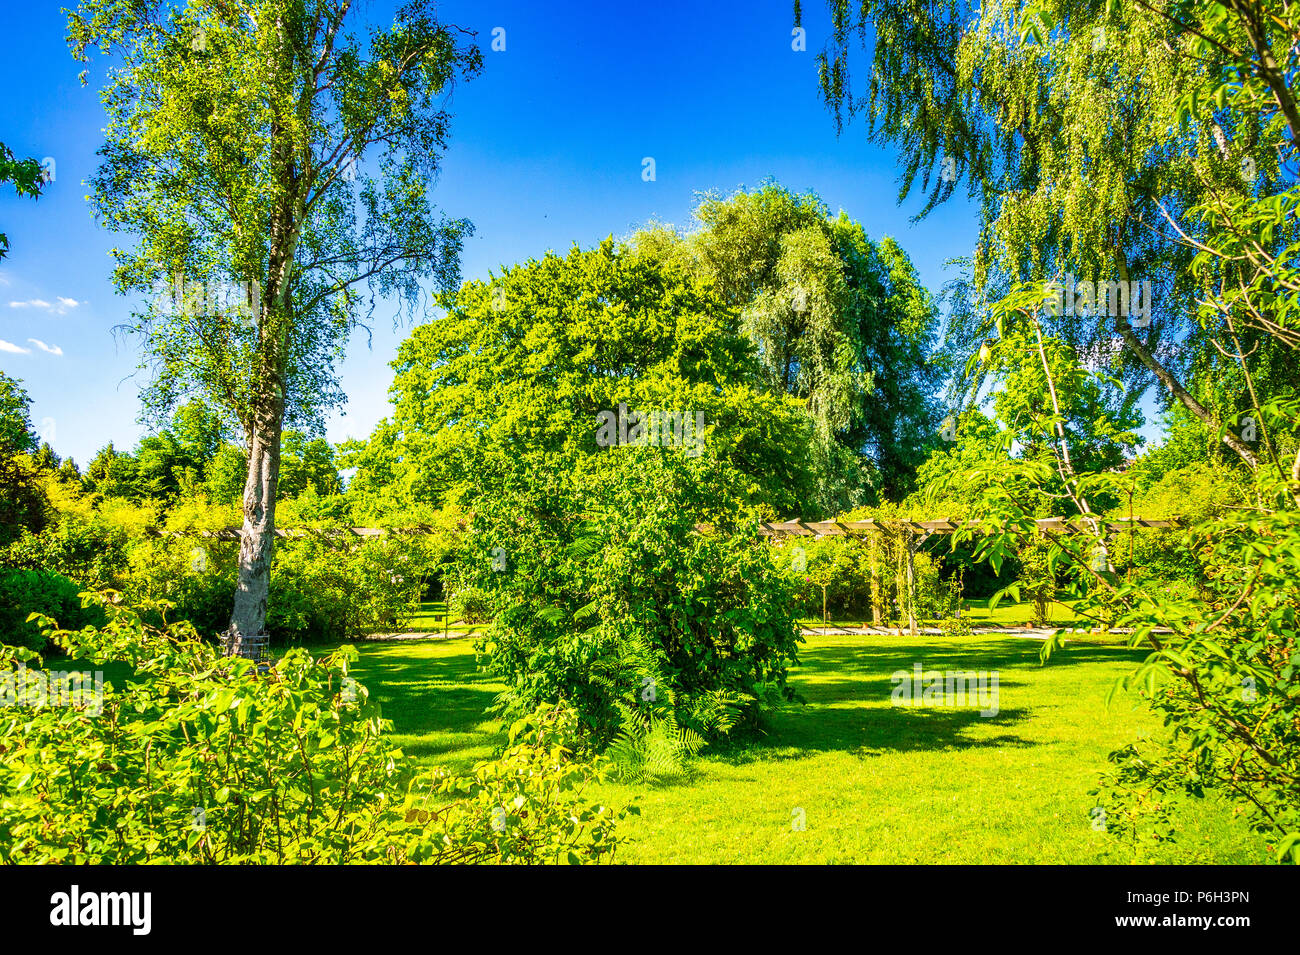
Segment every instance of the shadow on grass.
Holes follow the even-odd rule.
[[[796,759],[809,752],[841,751],[864,757],[886,752],[951,751],[978,748],[1029,747],[1041,744],[1018,735],[1014,728],[1032,717],[1033,707],[1000,708],[996,715],[982,717],[979,706],[903,706],[892,703],[893,675],[899,671],[912,675],[916,663],[925,671],[998,672],[998,691],[1025,686],[1030,673],[1102,662],[1131,663],[1140,660],[1146,653],[1105,646],[1074,646],[1055,653],[1045,669],[1039,666],[1039,643],[1013,638],[965,642],[924,638],[903,643],[804,647],[800,666],[791,671],[791,684],[807,703],[793,705],[765,715],[761,729],[712,745],[707,752],[710,757],[735,764]]]
[[[1000,690],[1024,686],[1035,674],[1092,663],[1135,663],[1145,652],[1093,645],[1070,647],[1055,654],[1044,672],[1039,665],[1039,643],[1019,638],[963,640],[925,637],[839,645],[832,639],[801,650],[801,665],[791,671],[791,683],[806,701],[766,715],[761,731],[754,731],[708,746],[706,757],[733,763],[795,759],[809,753],[839,751],[864,757],[886,752],[1039,746],[1014,729],[1031,717],[1034,707],[1001,708],[995,717],[981,717],[979,706],[892,706],[893,674],[921,665],[924,671],[997,671]],[[352,672],[375,695],[407,753],[424,761],[496,748],[504,741],[501,728],[487,711],[501,689],[496,679],[478,670],[473,653],[430,653],[398,644],[366,647]]]
[[[912,639],[906,638],[895,647],[888,645],[826,645],[800,648],[801,666],[791,671],[793,675],[805,676],[818,670],[828,670],[841,674],[854,672],[890,674],[898,670],[909,670],[916,662],[928,669],[998,670],[1039,666],[1040,641],[1021,638],[982,639],[972,643],[938,640]],[[1055,651],[1046,665],[1049,669],[1101,662],[1138,662],[1150,652],[1096,644],[1077,644]]]
[[[751,731],[741,738],[712,745],[707,756],[735,765],[759,761],[780,761],[798,759],[815,752],[846,752],[863,758],[888,752],[953,751],[982,748],[1026,748],[1040,744],[1009,731],[993,735],[968,735],[974,729],[985,731],[990,727],[1009,728],[1028,720],[1029,711],[1021,708],[1000,709],[996,716],[981,717],[979,707],[897,706],[853,707],[836,708],[812,703],[805,706],[795,705],[767,717],[762,731]]]
[[[491,748],[504,741],[493,718],[487,711],[500,691],[492,676],[479,672],[472,655],[432,656],[412,656],[402,653],[402,648],[383,647],[366,651],[351,671],[381,705],[383,716],[392,721],[395,734],[420,738],[403,741],[403,749],[408,755],[423,759],[481,746]]]

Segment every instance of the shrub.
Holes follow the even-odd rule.
[[[288,641],[344,640],[396,626],[418,611],[423,584],[423,565],[414,549],[419,545],[414,539],[394,536],[357,542],[313,536],[278,548],[272,574],[267,627],[274,639]]]
[[[238,554],[238,543],[185,536],[160,538],[144,537],[133,542],[130,551],[130,569],[122,589],[126,603],[141,607],[148,623],[161,627],[163,619],[157,607],[161,604],[168,606],[170,619],[187,621],[201,634],[208,636],[221,632],[228,626],[235,588],[235,565]]]
[[[0,710],[0,858],[7,862],[88,864],[209,863],[597,862],[611,859],[619,842],[614,831],[618,814],[582,799],[581,788],[594,771],[572,760],[573,715],[558,707],[539,708],[514,724],[503,756],[478,765],[470,776],[453,776],[439,770],[417,774],[383,736],[390,727],[366,689],[346,674],[356,651],[346,646],[316,660],[301,648],[290,650],[266,671],[240,659],[221,658],[184,623],[164,630],[149,626],[138,612],[109,604],[106,627],[53,636],[74,658],[96,664],[120,660],[135,672],[121,687],[105,683],[102,702],[91,708],[43,705]],[[16,669],[37,657],[29,651],[0,648],[0,678],[12,679]]]
[[[38,533],[26,532],[5,550],[2,562],[8,566],[36,570],[52,571],[77,581],[85,589],[122,586],[129,567],[127,531],[104,521],[65,513],[58,522]]]
[[[1056,594],[1056,577],[1055,570],[1050,561],[1050,547],[1044,540],[1036,539],[1022,547],[1019,553],[1020,573],[1019,579],[1019,598],[1032,602],[1032,625],[1039,627],[1046,626],[1050,617],[1050,605]]]
[[[1112,767],[1097,791],[1106,813],[1107,830],[1140,853],[1155,844],[1176,839],[1170,807],[1176,794],[1200,797],[1217,789],[1238,801],[1279,862],[1300,862],[1300,670],[1300,512],[1282,511],[1270,514],[1248,514],[1207,521],[1188,530],[1199,558],[1209,570],[1205,594],[1180,594],[1140,576],[1107,592],[1111,606],[1119,608],[1118,624],[1135,628],[1129,644],[1155,646],[1142,666],[1120,684],[1142,688],[1173,733],[1132,743],[1111,754]],[[1080,606],[1094,613],[1092,593]]]
[[[279,541],[272,570],[267,630],[276,644],[347,640],[400,625],[403,619],[418,610],[424,570],[418,556],[419,543],[415,538],[395,537],[360,541],[323,535]],[[237,542],[187,536],[171,538],[142,538],[132,543],[130,569],[123,590],[128,602],[141,605],[162,600],[172,605],[171,619],[188,621],[207,637],[227,629],[237,578]],[[147,620],[157,627],[163,620],[155,615]]]
[[[57,620],[64,626],[71,629],[102,622],[103,618],[97,607],[83,608],[79,595],[81,588],[73,581],[56,573],[41,570],[3,569],[0,573],[0,642],[20,646],[39,651],[46,647],[46,639],[37,623],[27,621],[30,613],[38,613]]]
[[[810,537],[793,537],[771,544],[772,559],[779,572],[786,576],[797,594],[798,608],[804,615],[821,618],[823,611],[823,598],[828,615],[833,618],[870,616],[872,595],[869,554],[866,543],[858,538],[843,536],[829,536],[818,539]]]
[[[453,617],[467,623],[481,623],[490,618],[490,596],[483,589],[472,586],[464,586],[453,591],[449,604],[449,609]]]
[[[948,582],[941,579],[939,563],[929,554],[919,550],[914,556],[913,567],[916,608],[915,612],[918,619],[933,620],[949,617],[953,614],[955,602],[953,589]]]
[[[677,723],[707,739],[729,730],[763,703],[787,697],[786,668],[796,661],[798,635],[793,616],[793,594],[787,580],[776,572],[753,519],[736,524],[734,472],[708,458],[692,459],[668,449],[630,447],[575,460],[539,455],[504,462],[483,484],[494,489],[476,501],[474,524],[458,562],[459,586],[477,586],[489,594],[494,626],[479,643],[489,668],[508,684],[500,702],[508,714],[526,712],[542,701],[561,699],[574,706],[589,744],[602,748],[626,722],[621,707],[671,706]],[[707,532],[696,532],[696,521],[714,524]]]

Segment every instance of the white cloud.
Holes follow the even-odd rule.
[[[15,354],[30,354],[30,350],[4,340],[0,338],[0,352],[5,352]]]
[[[43,310],[55,315],[64,315],[70,310],[77,307],[83,303],[71,298],[58,296],[54,304],[42,299],[31,299],[24,301],[9,301],[9,307],[17,309],[30,308]]]
[[[28,342],[34,344],[41,350],[47,353],[57,356],[63,356],[62,348],[57,345],[51,346],[40,340],[32,338],[27,338]]]

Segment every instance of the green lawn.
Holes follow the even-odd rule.
[[[398,628],[403,631],[412,632],[445,633],[461,635],[469,635],[484,627],[484,624],[470,624],[458,619],[447,621],[447,608],[445,602],[422,602],[420,611]]]
[[[808,703],[771,716],[766,735],[705,750],[691,782],[661,787],[600,786],[601,796],[614,806],[636,800],[642,812],[624,823],[632,839],[623,862],[827,862],[936,863],[1129,861],[1107,836],[1091,829],[1089,793],[1109,751],[1136,736],[1162,730],[1132,695],[1105,708],[1104,694],[1139,655],[1119,648],[1091,645],[1070,648],[1045,669],[1037,666],[1038,641],[990,635],[971,638],[832,637],[810,636],[792,682]],[[502,743],[499,728],[482,714],[502,687],[476,671],[470,640],[361,646],[362,659],[353,672],[378,695],[405,751],[421,760],[464,770]],[[929,669],[997,670],[1000,714],[985,720],[973,709],[905,708],[892,705],[890,675],[917,662]],[[1186,834],[1162,861],[1213,863],[1266,861],[1265,851],[1223,805],[1209,801],[1179,814]],[[805,831],[793,830],[797,810],[803,810]]]
[[[1028,603],[1018,603],[1006,598],[993,610],[989,609],[990,599],[963,600],[963,615],[973,627],[990,626],[1022,626],[1028,623],[1032,616],[1032,605]],[[1049,609],[1049,621],[1052,626],[1070,627],[1091,625],[1086,618],[1074,616],[1070,608],[1075,604],[1073,600],[1050,604]]]

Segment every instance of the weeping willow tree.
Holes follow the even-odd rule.
[[[370,319],[381,298],[413,312],[421,300],[421,280],[448,290],[457,286],[459,253],[470,224],[435,215],[427,194],[450,128],[446,99],[455,79],[478,71],[480,54],[434,16],[432,2],[408,2],[387,29],[365,27],[349,0],[194,0],[183,7],[153,0],[88,0],[69,14],[70,43],[80,59],[95,48],[116,58],[104,99],[109,118],[102,165],[91,181],[91,205],[106,227],[138,236],[135,248],[114,250],[117,291],[145,298],[132,317],[152,377],[145,408],[159,417],[189,393],[199,393],[241,426],[248,457],[237,587],[229,632],[230,641],[264,633],[273,547],[281,436],[285,427],[319,428],[324,412],[342,400],[334,370],[350,333]]]
[[[934,351],[938,312],[902,248],[890,237],[875,241],[843,212],[835,217],[814,193],[795,193],[770,181],[753,190],[703,197],[695,211],[697,228],[684,238],[662,227],[645,230],[632,239],[637,249],[662,258],[677,259],[705,275],[739,315],[740,329],[755,347],[762,386],[772,393],[793,395],[803,401],[814,427],[813,461],[823,485],[813,507],[821,514],[835,513],[872,501],[902,497],[936,430],[937,413],[934,401],[944,370]]]
[[[1251,354],[1257,391],[1296,393],[1300,370],[1272,329],[1246,316],[1234,330],[1222,310],[1203,308],[1203,301],[1256,277],[1256,267],[1244,255],[1210,280],[1194,266],[1209,207],[1218,200],[1267,196],[1294,176],[1279,163],[1278,143],[1290,141],[1299,111],[1275,52],[1294,42],[1272,3],[1126,3],[1074,0],[969,3],[958,0],[830,0],[833,34],[818,59],[822,94],[840,126],[861,120],[874,141],[898,149],[901,163],[900,196],[925,194],[924,216],[962,189],[979,205],[982,235],[967,276],[975,305],[957,308],[949,345],[972,352],[989,333],[986,303],[999,299],[1018,282],[1073,279],[1092,284],[1090,299],[1120,283],[1150,281],[1154,295],[1148,323],[1108,308],[1063,309],[1051,331],[1116,377],[1108,395],[1122,417],[1153,384],[1250,469],[1260,464],[1260,449],[1223,425],[1252,405],[1238,353]],[[1222,76],[1239,78],[1210,104],[1187,99]],[[1289,240],[1281,229],[1265,242],[1274,252]],[[972,392],[980,386],[978,367],[959,384]],[[865,83],[854,77],[859,67],[870,76]]]

